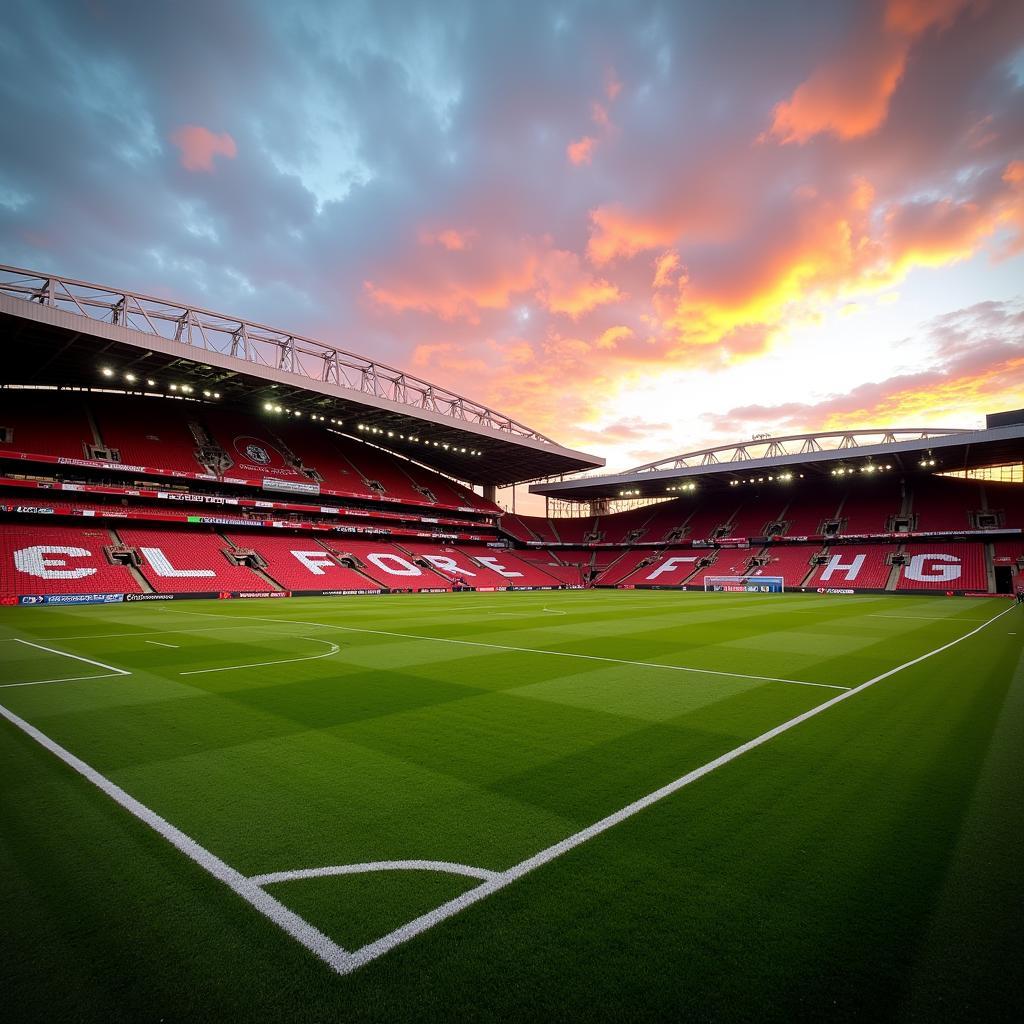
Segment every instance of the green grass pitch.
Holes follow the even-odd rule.
[[[1021,1013],[1024,609],[994,601],[943,598],[593,591],[149,604],[0,610],[0,921],[0,1014],[13,1021],[1008,1020]]]

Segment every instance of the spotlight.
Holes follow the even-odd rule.
[[[147,379],[146,381],[146,385],[150,387],[154,387],[157,383],[155,381],[151,379]]]
[[[114,376],[114,372],[111,368],[107,367],[103,367],[101,370],[102,375],[105,377],[110,378]]]
[[[264,410],[269,412],[274,410],[273,404],[269,402],[265,402],[263,406]]]
[[[126,373],[124,378],[126,382],[131,383],[135,383],[137,378],[136,379],[135,375],[129,372],[130,373]]]
[[[170,391],[175,392],[179,389],[177,384],[172,384],[168,387]]]
[[[211,392],[208,390],[203,389],[203,396],[207,398],[211,398]]]

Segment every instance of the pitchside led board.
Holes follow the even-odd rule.
[[[784,578],[779,576],[748,576],[744,577],[726,576],[707,576],[704,580],[704,590],[710,592],[735,592],[780,593],[785,591]]]

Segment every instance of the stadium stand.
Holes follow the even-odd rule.
[[[873,481],[869,484],[865,481],[863,490],[859,482],[848,490],[839,516],[845,523],[842,530],[842,534],[864,534],[885,532],[891,517],[898,515],[903,511],[903,499],[900,493],[899,481],[891,478],[883,481]]]
[[[677,513],[675,511],[678,507],[674,501],[653,506],[645,506],[600,517],[600,528],[603,543],[622,544],[641,539],[649,530],[649,525],[667,504],[673,507],[673,523]]]
[[[710,497],[698,505],[694,512],[685,522],[686,531],[685,536],[688,541],[706,539],[717,533],[732,537],[731,524],[738,510],[739,502],[731,495]]]
[[[79,398],[62,398],[58,411],[56,404],[52,415],[40,415],[40,398],[38,393],[9,391],[4,391],[0,408],[0,452],[19,452],[77,459],[89,458],[88,446],[96,443],[95,435],[85,410]]]
[[[561,538],[555,529],[554,522],[544,517],[520,516],[511,517],[516,523],[518,529],[524,530],[533,536],[517,538],[529,541],[541,540],[546,543],[561,544]],[[505,529],[505,521],[510,518],[508,515],[502,517],[502,524]]]
[[[638,568],[621,579],[622,583],[635,586],[677,586],[683,584],[696,571],[698,561],[705,557],[709,557],[709,553],[691,549],[668,549],[660,554],[651,564]],[[717,568],[708,571],[718,572]]]
[[[811,560],[813,556],[821,552],[821,546],[813,545],[772,545],[767,547],[760,553],[763,563],[755,570],[750,570],[760,575],[782,576],[786,588],[799,587],[812,569]]]
[[[647,563],[653,561],[661,552],[656,549],[627,549],[618,553],[618,555],[594,580],[595,585],[617,585],[638,568],[642,562]]]
[[[118,530],[121,542],[129,548],[134,548],[140,556],[139,569],[157,593],[213,592],[222,591],[267,592],[278,589],[257,572],[247,566],[233,564],[224,552],[232,547],[226,539],[216,534],[201,532],[195,529],[186,530],[131,528]]]
[[[713,576],[740,576],[753,574],[757,569],[751,566],[752,559],[757,555],[758,551],[748,549],[741,551],[733,551],[722,553],[715,564],[700,569],[690,582],[703,586],[707,578]]]
[[[561,517],[553,524],[562,542],[570,544],[583,544],[600,538],[599,518],[595,517],[579,517],[575,518]]]
[[[984,488],[986,511],[994,517],[995,525],[1005,527],[1024,527],[1024,486],[997,482],[986,482]]]
[[[206,468],[194,457],[199,445],[188,425],[191,416],[203,412],[203,407],[198,403],[156,399],[147,399],[142,407],[134,397],[91,396],[89,403],[103,447],[117,451],[123,464],[175,470],[191,474],[206,472]]]
[[[310,590],[339,589],[380,590],[379,584],[355,570],[339,564],[326,548],[308,536],[269,536],[257,533],[233,533],[225,535],[237,548],[253,550],[266,564],[266,575],[288,590]]]
[[[786,523],[785,536],[794,537],[821,535],[823,522],[837,518],[841,495],[825,483],[821,492],[804,490],[793,496],[780,518]]]
[[[837,545],[827,549],[823,554],[824,560],[814,571],[804,586],[846,589],[886,589],[892,568],[886,561],[887,557],[898,550],[894,545]]]
[[[413,555],[405,549],[384,540],[374,541],[351,539],[345,535],[334,535],[321,539],[321,545],[342,557],[350,557],[356,560],[359,571],[387,589],[436,590],[452,590],[452,578],[425,565],[418,565],[416,560],[422,556]],[[430,550],[435,553],[440,553],[440,545],[431,545]]]
[[[987,591],[988,587],[983,548],[977,544],[964,543],[946,544],[907,544],[904,553],[907,561],[901,568],[897,590]]]
[[[461,550],[472,557],[476,562],[495,567],[495,571],[504,570],[498,574],[504,578],[506,585],[523,586],[550,586],[554,583],[563,582],[563,577],[568,575],[574,583],[578,583],[578,573],[564,573],[559,570],[531,563],[519,557],[518,553],[508,550],[501,551],[461,546]],[[517,572],[519,577],[512,577]]]
[[[84,594],[140,593],[143,589],[129,568],[120,564],[112,564],[104,551],[116,542],[106,529],[60,527],[32,524],[0,524],[0,593],[5,596],[45,594]]]
[[[518,516],[506,513],[499,518],[499,529],[509,536],[523,543],[536,543],[540,538],[532,532]]]
[[[913,482],[911,511],[915,520],[914,529],[920,531],[967,531],[973,529],[972,514],[980,511],[982,507],[982,487],[979,482],[973,481],[931,477],[921,477]]]
[[[733,537],[758,537],[765,536],[766,528],[782,519],[782,511],[785,503],[776,495],[757,495],[744,502],[731,525],[730,532]]]
[[[461,579],[465,581],[465,585],[473,587],[503,588],[518,582],[518,577],[508,578],[486,564],[482,565],[467,551],[448,545],[403,542],[399,545],[418,563],[426,560],[435,572],[451,585]],[[485,555],[494,555],[496,563],[504,568],[507,552],[489,552]],[[519,572],[514,567],[506,571]]]

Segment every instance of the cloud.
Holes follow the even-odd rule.
[[[865,3],[861,21],[845,38],[843,45],[815,70],[788,98],[775,106],[770,134],[782,143],[804,143],[819,133],[829,133],[845,141],[876,131],[887,116],[891,99],[904,74],[911,49],[917,39],[929,30],[945,30],[966,8],[982,6],[974,0],[890,0],[883,11]]]
[[[428,264],[412,263],[386,283],[366,281],[366,294],[379,306],[400,314],[411,310],[434,314],[446,320],[462,319],[478,324],[484,311],[508,309],[525,298],[536,301],[553,314],[562,314],[574,319],[600,306],[620,301],[625,297],[616,285],[587,271],[576,254],[570,251],[552,248],[550,239],[521,238],[513,246],[481,241],[470,254],[463,235],[459,235],[459,244],[441,244],[446,251]]]
[[[449,251],[460,251],[470,248],[477,236],[477,232],[473,230],[461,230],[450,227],[436,231],[422,230],[419,234],[419,240],[422,245],[437,245]]]
[[[918,426],[965,425],[964,420],[983,407],[991,411],[1019,404],[1024,382],[1024,302],[985,302],[933,318],[922,329],[935,352],[930,367],[861,384],[844,393],[831,394],[812,402],[787,402],[774,405],[753,404],[733,408],[715,420],[717,430],[744,434],[753,426],[790,432],[863,426]]]
[[[569,143],[566,149],[566,155],[572,164],[578,166],[590,163],[598,140],[591,136],[584,136],[579,139]]]
[[[214,157],[219,155],[233,160],[237,154],[237,146],[231,135],[227,133],[215,134],[203,126],[191,124],[181,126],[171,133],[170,140],[180,151],[180,164],[188,171],[202,171],[210,173],[214,170]]]

